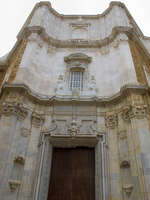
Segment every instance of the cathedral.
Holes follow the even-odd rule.
[[[150,38],[144,36],[137,24],[124,4],[120,2],[111,2],[109,6],[103,13],[95,15],[63,15],[54,10],[49,2],[39,2],[35,6],[17,36],[17,41],[12,50],[5,56],[0,59],[0,146],[0,200],[150,200]]]

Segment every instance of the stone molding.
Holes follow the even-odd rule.
[[[17,116],[18,121],[19,120],[23,120],[27,117],[28,113],[27,109],[20,103],[16,102],[4,102],[2,106],[2,114],[3,114],[7,116],[13,115]]]
[[[48,105],[49,105],[53,102],[61,101],[68,102],[76,101],[79,102],[85,102],[83,101],[90,102],[96,102],[100,104],[111,103],[118,101],[118,102],[131,92],[141,94],[145,94],[149,92],[149,90],[147,86],[135,85],[126,85],[121,88],[119,92],[109,97],[96,97],[84,96],[80,96],[80,98],[78,98],[66,95],[65,97],[57,96],[53,96],[43,95],[39,93],[37,93],[31,90],[27,85],[23,84],[5,84],[2,89],[2,92],[7,91],[22,91],[27,96],[32,99],[36,102],[42,103]]]
[[[43,125],[44,121],[45,121],[44,115],[42,114],[38,114],[40,113],[33,112],[31,118],[31,122],[33,126],[38,128]]]
[[[79,53],[73,53],[75,54],[71,54],[68,56],[64,57],[64,61],[67,63],[78,61],[89,63],[91,62],[92,58],[86,55],[87,54]]]
[[[127,35],[128,38],[135,38],[136,33],[135,32],[133,29],[134,28],[129,27],[117,26],[113,28],[111,34],[106,38],[99,40],[92,40],[78,39],[74,39],[62,40],[56,39],[49,35],[48,34],[44,28],[40,26],[31,26],[33,27],[28,27],[24,28],[23,32],[21,33],[20,38],[21,39],[28,37],[31,33],[35,33],[39,34],[42,39],[51,45],[56,47],[59,48],[100,48],[105,46],[109,44],[114,41],[119,34],[123,34]],[[122,39],[119,40],[122,41]]]

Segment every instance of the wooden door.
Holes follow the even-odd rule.
[[[52,165],[50,181],[48,197],[48,200],[94,200],[95,198],[95,168],[94,149],[90,148],[85,148],[79,147],[81,148],[64,149],[58,148],[54,148],[53,153]]]

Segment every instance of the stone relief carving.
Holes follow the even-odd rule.
[[[145,105],[135,105],[137,106],[133,105],[135,106],[127,106],[123,109],[122,114],[122,118],[126,121],[128,121],[132,118],[142,119],[142,118],[146,117],[147,111],[147,106]]]
[[[118,122],[118,115],[116,114],[109,114],[111,115],[107,115],[105,118],[105,124],[107,128],[114,129],[116,126],[117,128]]]
[[[24,120],[26,117],[28,113],[27,109],[20,103],[16,102],[4,102],[3,105],[2,109],[2,113],[7,116],[13,115],[17,116],[17,119],[20,120]]]
[[[32,125],[38,128],[43,125],[43,124],[45,120],[44,115],[43,114],[39,114],[35,112],[33,112],[32,115],[31,119],[32,123]]]
[[[49,129],[45,129],[41,131],[46,134],[50,134],[52,136],[67,136],[74,137],[84,135],[82,136],[89,135],[101,135],[101,131],[97,129],[97,122],[93,120],[84,120],[78,121],[74,119],[73,119],[69,122],[66,120],[52,120],[52,121],[51,125]]]
[[[147,111],[147,106],[145,105],[139,105],[137,106],[133,106],[133,113],[134,117],[138,119],[142,119],[142,118],[146,117]]]
[[[133,117],[132,108],[131,106],[127,106],[123,108],[122,112],[122,116],[123,120],[128,121]]]
[[[20,181],[16,180],[10,180],[8,181],[11,192],[13,192],[21,185]]]
[[[72,137],[76,136],[79,132],[80,131],[80,127],[76,120],[73,119],[70,123],[67,130],[68,130],[69,135],[73,136]]]

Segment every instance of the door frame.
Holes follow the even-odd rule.
[[[34,196],[33,200],[47,200],[49,187],[50,178],[51,170],[53,148],[56,147],[61,148],[65,148],[86,147],[93,147],[95,151],[95,200],[104,200],[108,199],[109,195],[109,181],[108,176],[109,178],[108,163],[107,142],[107,138],[105,133],[102,133],[98,135],[87,136],[87,135],[78,136],[74,137],[70,136],[51,135],[46,133],[41,133],[41,141],[39,145],[40,149],[39,159],[38,164],[37,173],[35,184]]]

